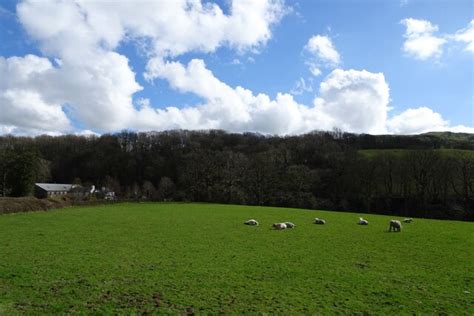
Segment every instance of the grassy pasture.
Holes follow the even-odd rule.
[[[0,216],[0,314],[79,313],[156,313],[255,314],[260,313],[293,314],[444,314],[474,314],[474,223],[415,219],[414,223],[404,225],[402,233],[388,233],[388,216],[367,215],[369,226],[356,225],[358,214],[258,207],[198,204],[153,204],[149,203],[70,208],[45,212],[9,214]],[[276,221],[293,221],[297,226],[294,230],[274,231],[269,226]],[[260,221],[260,227],[244,226],[242,222],[252,217]],[[327,226],[311,224],[314,217],[326,218]]]

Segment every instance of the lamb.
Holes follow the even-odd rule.
[[[402,221],[405,223],[410,223],[414,220],[411,218],[406,218]]]
[[[316,218],[315,219],[314,224],[318,224],[323,225],[326,223],[324,219]]]
[[[259,225],[258,221],[257,221],[253,219],[249,219],[251,220],[247,220],[247,221],[243,223],[246,225],[252,225],[257,226]]]
[[[389,232],[393,231],[392,230],[396,232],[400,232],[402,227],[401,222],[398,220],[390,220],[389,225]]]
[[[274,228],[278,230],[282,230],[287,228],[287,225],[284,223],[275,223],[271,226]]]
[[[285,224],[287,228],[294,228],[296,225],[294,223],[290,222],[286,222],[283,224]]]
[[[360,216],[358,224],[361,225],[367,225],[369,224],[367,220],[364,219],[361,217]]]

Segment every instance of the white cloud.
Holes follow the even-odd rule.
[[[255,94],[251,91],[240,87],[232,88],[218,79],[206,67],[202,60],[192,60],[186,67],[178,62],[166,62],[158,59],[149,64],[149,79],[156,78],[167,80],[171,87],[181,92],[192,93],[201,97],[204,102],[200,105],[183,109],[171,107],[166,110],[154,110],[150,108],[146,117],[150,120],[148,126],[156,128],[155,122],[164,122],[159,126],[167,127],[196,129],[217,128],[236,132],[253,131],[271,134],[298,134],[316,130],[330,130],[336,127],[349,132],[380,134],[386,133],[409,134],[433,131],[474,132],[474,128],[459,125],[452,126],[437,113],[426,107],[410,109],[390,118],[388,114],[390,110],[389,103],[389,87],[382,73],[373,73],[366,71],[335,69],[320,84],[318,94],[312,107],[297,103],[291,95],[279,93],[273,101],[267,94]]]
[[[30,56],[10,60],[9,64],[15,63],[17,77],[11,77],[7,68],[0,69],[0,78],[5,78],[11,91],[2,96],[2,105],[9,108],[8,114],[1,117],[5,126],[17,126],[17,130],[24,128],[31,129],[33,125],[43,131],[47,131],[48,127],[62,131],[72,128],[62,107],[67,107],[69,113],[83,125],[97,131],[114,131],[139,125],[139,118],[145,118],[144,114],[152,108],[137,101],[138,111],[133,104],[133,95],[142,88],[138,83],[126,57],[114,51],[122,41],[134,41],[139,45],[146,43],[146,54],[151,55],[170,57],[194,51],[211,52],[224,45],[240,51],[254,51],[271,39],[271,29],[286,12],[286,8],[280,0],[243,0],[230,3],[229,14],[225,14],[217,4],[193,0],[159,1],[122,1],[113,5],[109,2],[80,0],[74,1],[55,0],[46,2],[25,0],[17,5],[18,17],[30,36],[37,41],[42,52],[56,61],[56,68],[45,58]],[[189,120],[193,111],[188,111],[186,116]],[[28,107],[29,115],[21,116]]]
[[[13,134],[15,131],[15,126],[7,125],[1,125],[0,123],[0,135],[9,134]]]
[[[456,133],[469,133],[474,134],[474,127],[470,127],[462,125],[458,125],[454,126],[448,127],[447,131],[453,132]]]
[[[264,94],[255,95],[250,91],[241,87],[232,88],[219,80],[206,68],[202,60],[192,60],[186,67],[177,62],[164,62],[160,59],[154,59],[148,66],[148,79],[157,78],[168,80],[171,87],[181,92],[192,92],[205,100],[204,105],[194,108],[193,122],[203,127],[221,128],[233,131],[255,131],[273,134],[295,134],[307,132],[317,129],[331,129],[335,127],[354,132],[384,133],[388,108],[389,90],[382,73],[376,74],[366,71],[346,70],[336,69],[320,84],[319,97],[315,99],[314,106],[310,107],[299,104],[288,94],[278,94],[275,100]],[[173,109],[174,113],[178,116],[179,110]]]
[[[111,131],[123,128],[128,124],[135,111],[132,99],[133,94],[143,89],[135,80],[135,74],[130,68],[128,64],[128,60],[125,56],[112,52],[96,53],[93,62],[82,64],[79,63],[69,64],[64,63],[58,71],[58,86],[61,87],[61,98],[64,103],[70,104],[74,116],[89,127],[96,130]]]
[[[474,19],[473,19],[466,28],[457,31],[452,37],[455,41],[463,42],[467,44],[465,48],[466,51],[474,52]]]
[[[133,39],[146,38],[149,42],[149,53],[161,56],[177,56],[191,51],[212,52],[222,45],[227,45],[240,50],[254,49],[271,39],[271,28],[286,12],[286,8],[280,0],[248,0],[234,1],[230,3],[230,14],[226,15],[217,4],[192,0],[154,1],[123,1],[117,2],[81,0],[40,2],[31,0],[24,0],[17,8],[20,20],[30,34],[39,41],[44,51],[53,54],[74,57],[86,55],[91,48],[101,47],[107,49],[114,49],[124,38]]]
[[[112,4],[106,1],[90,1],[86,0],[41,2],[26,0],[17,5],[19,20],[47,58],[29,55],[24,57],[0,58],[0,132],[22,134],[82,132],[75,131],[66,112],[88,129],[83,133],[113,131],[125,128],[141,130],[163,130],[176,128],[195,129],[219,128],[237,132],[253,131],[271,134],[298,134],[317,129],[326,130],[337,127],[354,132],[383,133],[387,131],[387,121],[389,90],[383,74],[364,71],[335,69],[320,84],[318,95],[311,106],[300,105],[290,94],[279,93],[274,97],[254,92],[239,86],[233,88],[215,77],[202,60],[194,59],[186,65],[170,59],[189,52],[213,52],[224,45],[239,52],[256,51],[272,37],[271,29],[285,13],[285,6],[279,0],[244,0],[232,2],[228,15],[218,5],[197,0],[153,1],[124,1]],[[149,59],[145,75],[148,80],[161,79],[167,81],[172,89],[185,93],[192,93],[201,98],[201,103],[187,108],[168,107],[163,109],[154,109],[148,99],[132,99],[141,88],[127,58],[115,51],[123,41],[129,41],[144,48]],[[336,68],[342,59],[328,37],[318,35],[309,40],[307,47],[313,58],[309,64],[314,74],[322,73],[320,68]],[[421,27],[415,23],[411,27],[409,36],[435,32],[433,26]]]
[[[434,57],[438,57],[442,54],[443,46],[446,42],[446,39],[434,35],[438,30],[437,26],[428,21],[410,18],[408,18],[401,21],[402,24],[406,26],[406,31],[404,35],[406,39],[403,45],[403,51],[412,56],[418,59],[425,60]]]
[[[69,129],[69,122],[67,118],[59,105],[45,102],[39,94],[25,90],[10,90],[1,92],[0,99],[0,112],[2,113],[0,123],[20,126],[25,129],[48,131],[63,131]]]
[[[319,112],[332,121],[332,126],[348,131],[380,134],[386,132],[385,124],[389,107],[389,88],[382,73],[373,73],[365,71],[335,69],[320,85],[320,95],[315,99],[314,103]]]
[[[75,133],[75,135],[79,136],[92,137],[99,136],[101,135],[93,131],[89,130],[81,130],[83,131],[79,131]]]
[[[241,65],[242,63],[238,58],[234,58],[231,62],[232,65]]]
[[[412,133],[430,130],[446,130],[448,126],[441,116],[426,108],[405,112],[387,121],[389,90],[383,75],[364,71],[335,69],[320,85],[318,96],[311,107],[298,104],[290,94],[278,94],[274,100],[264,94],[255,94],[250,90],[240,87],[232,88],[215,77],[202,60],[193,60],[186,66],[178,62],[164,61],[160,58],[152,59],[147,67],[149,79],[158,78],[167,80],[172,88],[181,92],[192,93],[202,98],[202,104],[182,109],[171,107],[164,109],[153,109],[148,99],[137,99],[138,110],[131,107],[128,98],[134,92],[128,91],[115,96],[111,87],[122,86],[126,91],[133,79],[126,66],[121,70],[120,61],[94,70],[85,69],[72,71],[54,67],[47,59],[29,55],[23,58],[0,59],[0,73],[10,80],[1,80],[2,114],[0,124],[2,133],[33,134],[45,133],[52,134],[70,131],[72,128],[61,107],[61,103],[69,99],[82,106],[79,113],[88,126],[108,127],[112,129],[131,128],[139,130],[162,130],[178,128],[191,129],[219,128],[237,132],[254,131],[271,134],[298,134],[317,129],[331,129],[335,127],[354,132],[381,133],[388,131],[396,133]],[[94,76],[99,78],[102,71],[111,72],[116,81],[109,83],[110,87],[104,82],[95,82],[98,86],[88,84],[87,78]],[[67,77],[72,73],[83,75],[66,91],[55,89],[55,85],[69,86]],[[90,107],[79,98],[83,94],[91,94],[102,107]],[[115,60],[111,55],[106,59]],[[69,90],[80,87],[78,91]],[[105,117],[107,122],[101,122]]]
[[[310,78],[307,80],[306,80],[303,78],[299,78],[296,82],[290,93],[294,95],[300,95],[307,92],[312,92],[313,90],[312,83],[313,85],[313,80],[314,79]]]
[[[430,130],[470,131],[464,126],[450,127],[439,115],[426,108],[413,114],[409,111],[387,121],[389,89],[383,74],[364,71],[336,69],[321,82],[313,106],[307,106],[297,103],[292,95],[280,93],[273,99],[264,93],[256,94],[242,87],[231,87],[215,77],[202,60],[192,60],[186,65],[157,58],[151,60],[147,67],[149,80],[159,78],[168,81],[172,88],[184,93],[192,93],[203,99],[201,104],[185,108],[169,107],[165,109],[152,109],[149,99],[137,99],[135,109],[128,98],[133,92],[129,91],[116,95],[111,87],[123,85],[125,90],[134,82],[127,66],[120,69],[121,62],[106,64],[103,68],[74,71],[52,66],[48,59],[29,55],[23,58],[0,59],[0,77],[10,80],[0,80],[1,106],[0,132],[20,134],[57,134],[74,131],[61,106],[67,99],[83,106],[79,112],[89,129],[94,123],[102,128],[107,127],[111,129],[131,128],[137,130],[200,129],[218,128],[236,132],[253,131],[270,134],[298,134],[316,130],[329,130],[337,127],[347,131],[371,133],[412,133]],[[100,76],[100,72],[110,72],[117,81],[108,83]],[[79,83],[68,83],[69,74],[80,74]],[[102,107],[87,106],[90,93]],[[89,85],[87,79],[93,77],[99,80],[97,91],[95,85]],[[91,134],[95,132],[85,131],[75,134]],[[79,99],[84,94],[88,97]]]
[[[393,117],[387,122],[387,126],[390,131],[396,134],[414,134],[432,131],[444,130],[447,126],[448,122],[444,120],[440,114],[435,112],[431,109],[426,107],[419,107],[421,108],[408,109],[400,114]]]
[[[150,61],[147,68],[147,78],[151,80],[157,78],[167,80],[172,88],[182,92],[190,92],[202,98],[205,103],[199,106],[183,109],[169,108],[165,111],[161,110],[156,111],[160,121],[166,121],[167,125],[183,128],[203,129],[208,128],[219,128],[237,132],[252,131],[274,134],[285,134],[298,133],[305,130],[304,119],[301,114],[305,107],[296,103],[291,95],[285,94],[278,94],[276,99],[272,100],[265,94],[254,95],[251,91],[241,87],[232,88],[215,77],[211,71],[207,69],[203,61],[195,59],[189,62],[187,66],[177,62],[166,62],[161,59],[157,58]],[[166,120],[160,118],[166,116]]]
[[[30,55],[5,59],[0,59],[0,77],[5,79],[0,82],[0,89],[3,101],[1,106],[8,107],[8,115],[2,115],[3,124],[15,125],[21,128],[32,128],[31,124],[45,131],[49,129],[63,132],[72,129],[62,107],[67,106],[71,114],[89,128],[105,131],[111,131],[126,127],[134,113],[134,108],[132,104],[132,95],[141,89],[135,79],[135,75],[129,67],[127,58],[114,52],[102,52],[96,54],[93,63],[82,61],[73,64],[69,63],[62,63],[59,67],[55,68],[48,59]]]
[[[46,98],[42,93],[42,83],[44,78],[46,78],[55,71],[50,62],[45,58],[29,55],[23,58],[13,57],[6,59],[0,56],[0,114],[0,123],[3,127],[2,130],[11,133],[16,132],[24,134],[31,133],[33,134],[66,131],[71,128],[69,121],[62,109],[61,104],[52,98]]]
[[[318,66],[316,64],[312,63],[308,63],[309,69],[312,75],[316,77],[322,74],[322,72],[320,68],[318,68]]]
[[[340,56],[334,47],[330,38],[326,36],[316,35],[311,37],[306,45],[306,49],[313,54],[323,61],[328,62],[334,64],[338,64],[340,61]]]
[[[328,36],[316,35],[311,37],[305,47],[305,50],[309,52],[312,56],[306,62],[310,68],[310,72],[315,76],[322,74],[321,67],[329,68],[333,68],[339,65],[341,59],[340,55],[335,48],[331,40]]]
[[[474,133],[474,128],[461,125],[454,126],[450,126],[449,121],[443,119],[440,114],[427,107],[420,107],[418,108],[408,109],[388,120],[387,125],[389,132],[397,134],[416,134],[434,131],[446,131],[470,133]]]
[[[455,33],[442,36],[437,36],[434,34],[438,32],[438,26],[434,25],[429,21],[410,18],[401,21],[406,27],[405,37],[406,39],[403,46],[403,50],[410,55],[419,59],[424,60],[441,56],[444,46],[451,44],[455,41],[464,43],[466,44],[465,51],[474,52],[474,20],[471,20],[467,27],[459,30]]]
[[[426,33],[430,34],[438,31],[438,27],[436,25],[432,25],[429,21],[410,18],[408,18],[403,20],[400,22],[406,26],[406,36],[416,36],[422,34],[426,34]]]

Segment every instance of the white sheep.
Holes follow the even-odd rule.
[[[271,226],[274,228],[278,230],[282,230],[287,228],[287,225],[284,223],[275,223]]]
[[[314,224],[318,224],[323,225],[326,223],[324,219],[316,218],[315,219]]]
[[[246,225],[253,225],[257,226],[259,225],[258,221],[257,221],[253,219],[249,219],[251,220],[247,220],[247,221],[243,223]]]
[[[367,225],[369,224],[367,220],[364,219],[361,217],[360,216],[358,224],[361,225]]]
[[[389,225],[389,231],[391,232],[392,230],[398,232],[400,232],[402,228],[402,225],[400,221],[398,220],[390,220]]]
[[[402,221],[405,223],[410,223],[414,220],[411,218],[406,218]]]
[[[287,228],[294,228],[296,225],[294,223],[290,222],[286,222],[283,224],[285,224]]]

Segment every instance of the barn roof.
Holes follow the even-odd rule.
[[[72,188],[72,184],[66,184],[48,183],[35,183],[35,185],[41,188],[46,191],[68,191]]]

